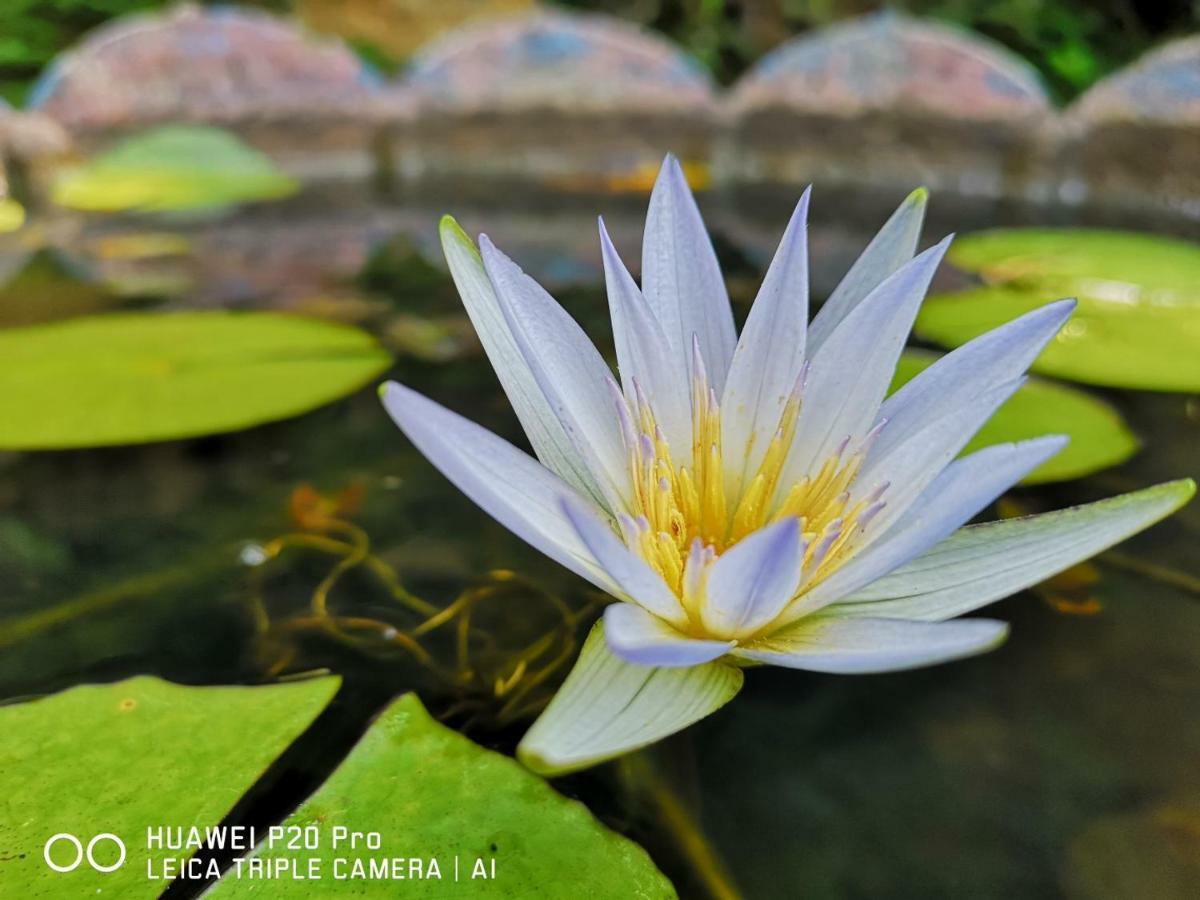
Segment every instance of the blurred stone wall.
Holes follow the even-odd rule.
[[[993,41],[951,27],[898,14],[875,14],[818,30],[780,45],[728,90],[718,90],[702,67],[667,39],[611,17],[534,9],[496,18],[478,18],[421,46],[404,72],[381,78],[338,38],[314,38],[299,24],[256,11],[184,5],[163,13],[130,17],[99,28],[51,66],[33,91],[30,111],[0,110],[0,149],[26,169],[52,168],[68,146],[85,155],[130,132],[167,121],[207,122],[231,128],[307,183],[351,182],[433,187],[443,181],[535,183],[579,191],[642,191],[668,149],[681,157],[699,186],[798,185],[814,182],[836,188],[893,190],[918,184],[966,198],[1200,218],[1200,37],[1172,42],[1095,86],[1066,110],[1054,108],[1033,69]],[[470,3],[448,2],[446,16],[468,18]],[[319,17],[324,4],[308,0],[304,14]]]

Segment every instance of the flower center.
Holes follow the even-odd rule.
[[[848,454],[846,441],[813,472],[782,485],[802,403],[798,389],[785,402],[776,431],[756,467],[739,480],[728,472],[722,457],[720,408],[701,371],[693,385],[692,466],[678,465],[648,403],[640,393],[631,405],[636,434],[627,443],[634,515],[621,520],[626,543],[643,557],[686,602],[702,586],[703,570],[721,553],[753,532],[788,516],[799,518],[805,544],[803,583],[807,589],[843,563],[869,521],[882,507],[882,488],[854,501],[850,490],[864,462],[861,448]]]

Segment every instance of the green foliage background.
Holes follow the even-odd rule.
[[[794,33],[888,6],[970,27],[1009,46],[1040,69],[1056,97],[1067,101],[1100,77],[1130,61],[1154,43],[1200,29],[1200,3],[1195,0],[897,0],[888,4],[873,0],[585,0],[560,0],[560,5],[612,13],[665,32],[697,55],[722,82],[730,82],[764,53]],[[30,82],[56,53],[75,42],[82,33],[119,14],[167,5],[163,0],[3,0],[0,4],[0,93],[19,103]],[[288,0],[251,0],[243,4],[286,11]],[[365,49],[366,54],[378,63],[378,54]]]

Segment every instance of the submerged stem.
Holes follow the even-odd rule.
[[[206,560],[199,564],[177,566],[127,580],[111,587],[86,593],[50,608],[0,623],[0,648],[8,647],[85,615],[102,611],[126,601],[146,599],[163,591],[199,578],[208,571],[225,565],[226,561],[223,556],[213,560]]]
[[[1200,594],[1200,579],[1185,572],[1145,560],[1138,557],[1110,550],[1097,559],[1101,563],[1146,576],[1158,582],[1171,585],[1195,594]]]
[[[636,783],[644,795],[650,799],[660,820],[672,837],[678,850],[690,866],[693,873],[713,900],[741,900],[741,895],[728,872],[693,817],[684,806],[676,793],[661,776],[655,766],[642,753],[622,758],[619,762],[623,776],[628,782]]]

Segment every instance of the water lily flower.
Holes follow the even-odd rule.
[[[531,768],[550,775],[582,768],[660,739],[715,711],[740,690],[746,666],[765,664],[830,673],[886,672],[946,662],[995,648],[1008,634],[1005,622],[957,617],[1031,585],[1160,520],[1188,500],[1195,485],[1182,480],[1064,511],[979,525],[966,523],[1066,443],[1059,435],[993,446],[959,457],[970,438],[1022,384],[1025,370],[1071,314],[1073,300],[1053,302],[952,351],[889,397],[893,371],[948,239],[914,257],[927,195],[919,190],[902,203],[809,324],[806,225],[808,192],[800,199],[739,337],[714,250],[677,161],[668,157],[653,188],[644,235],[640,288],[627,270],[600,222],[600,241],[616,350],[618,377],[569,314],[483,235],[477,247],[449,217],[441,223],[442,246],[467,311],[537,458],[405,387],[389,382],[381,395],[398,426],[446,477],[490,515],[537,549],[614,597],[561,690],[523,740],[518,755]]]

